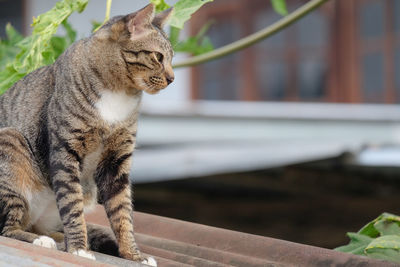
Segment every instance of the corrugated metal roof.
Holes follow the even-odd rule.
[[[139,246],[143,252],[155,256],[161,266],[244,266],[248,267],[255,266],[370,266],[399,266],[395,264],[343,253],[331,250],[265,237],[212,227],[143,213],[135,212],[134,215],[136,236]],[[89,221],[104,225],[109,225],[103,208],[98,206],[96,212],[87,217]]]
[[[158,266],[244,266],[248,267],[257,266],[341,266],[346,267],[363,266],[398,266],[396,264],[338,252],[330,250],[254,235],[227,230],[138,212],[134,212],[135,228],[138,244],[143,253],[152,255],[158,260]],[[145,265],[96,253],[97,262],[66,253],[37,246],[16,240],[0,237],[0,266],[107,266],[143,266]],[[98,206],[95,212],[86,217],[88,221],[103,225],[109,225],[103,207]]]

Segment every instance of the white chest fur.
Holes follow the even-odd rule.
[[[123,121],[129,118],[129,117],[134,111],[138,106],[140,102],[140,96],[130,96],[123,92],[118,92],[106,91],[101,94],[101,98],[99,100],[95,105],[102,119],[111,124]]]

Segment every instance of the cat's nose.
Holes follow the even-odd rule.
[[[171,65],[167,65],[165,68],[165,77],[168,84],[168,85],[172,83],[174,80],[174,73]]]
[[[165,78],[166,76],[166,80],[168,84],[168,85],[172,83],[174,80],[174,75],[172,74],[173,75],[166,74]]]

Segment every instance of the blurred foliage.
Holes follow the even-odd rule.
[[[351,232],[347,234],[350,239],[350,244],[336,248],[337,251],[345,252],[359,255],[368,256],[373,258],[386,260],[400,263],[400,216],[393,215],[388,213],[384,213],[366,225],[360,230],[357,233]]]
[[[71,44],[75,42],[77,34],[77,33],[67,21],[67,19],[62,22],[63,29],[64,27],[66,34],[65,36],[52,36],[50,40],[51,47],[53,51],[54,55],[54,60],[58,58]]]
[[[174,6],[174,10],[169,23],[172,27],[175,27],[179,29],[183,29],[183,26],[186,21],[190,19],[192,14],[194,13],[201,7],[205,4],[214,1],[212,0],[178,0],[176,4]]]
[[[94,32],[98,29],[103,25],[103,23],[98,21],[93,20],[91,21],[92,27],[92,32]]]
[[[274,8],[275,12],[276,12],[281,15],[284,16],[288,14],[286,3],[286,1],[284,0],[270,0],[273,8]]]
[[[0,72],[4,69],[8,62],[12,61],[16,56],[20,50],[19,49],[16,45],[23,39],[23,37],[9,22],[6,26],[6,39],[0,39]]]
[[[180,40],[180,33],[184,26],[184,23],[191,18],[192,14],[205,4],[214,0],[179,0],[174,6],[173,14],[172,14],[169,22],[170,26],[170,33],[169,38],[173,47],[175,52],[181,52],[188,53],[194,55],[199,55],[210,51],[214,49],[210,39],[207,37],[205,35],[211,24],[212,23],[206,23],[195,36],[190,36],[184,40]],[[156,11],[160,12],[171,7],[163,0],[150,0],[156,7]]]
[[[194,55],[199,55],[213,50],[214,47],[210,39],[205,35],[212,23],[213,22],[208,22],[203,26],[195,36],[190,37],[183,41],[179,42],[175,41],[178,37],[174,37],[174,31],[178,31],[178,35],[180,30],[172,26],[170,37],[173,41],[171,41],[176,52],[183,52],[190,53]]]
[[[156,12],[160,12],[169,8],[171,7],[163,0],[150,0],[150,2],[154,4],[156,8]]]
[[[6,25],[6,39],[0,39],[0,71],[4,70],[7,64],[15,59],[21,50],[17,44],[25,38],[9,23]],[[75,42],[77,33],[65,19],[62,23],[62,25],[66,33],[65,36],[59,36],[55,35],[51,37],[50,42],[51,49],[53,50],[55,59],[60,55],[74,42]]]
[[[64,0],[59,2],[49,11],[33,19],[33,31],[31,35],[24,38],[16,43],[18,53],[12,61],[9,61],[5,68],[0,71],[0,94],[3,93],[17,81],[32,71],[42,66],[53,63],[58,56],[75,40],[76,34],[68,24],[66,20],[70,15],[74,11],[82,12],[88,3],[88,0]],[[66,30],[67,34],[63,37],[53,37],[61,23]],[[10,42],[10,37],[8,36],[7,42]]]

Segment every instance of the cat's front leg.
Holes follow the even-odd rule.
[[[106,140],[103,153],[95,174],[95,179],[102,203],[103,203],[113,231],[117,239],[119,247],[119,253],[121,257],[131,260],[138,261],[143,259],[137,247],[134,236],[133,228],[132,205],[129,175],[132,154],[134,147],[134,136],[125,129],[121,129]]]
[[[70,253],[88,258],[95,259],[92,253],[88,252],[87,235],[87,230],[83,212],[83,207],[84,209],[82,188],[80,184],[80,173],[81,157],[78,152],[71,147],[67,140],[63,140],[61,137],[56,141],[57,145],[52,148],[50,155],[50,174],[53,190],[56,196],[57,205],[62,223],[63,223],[66,249]]]

